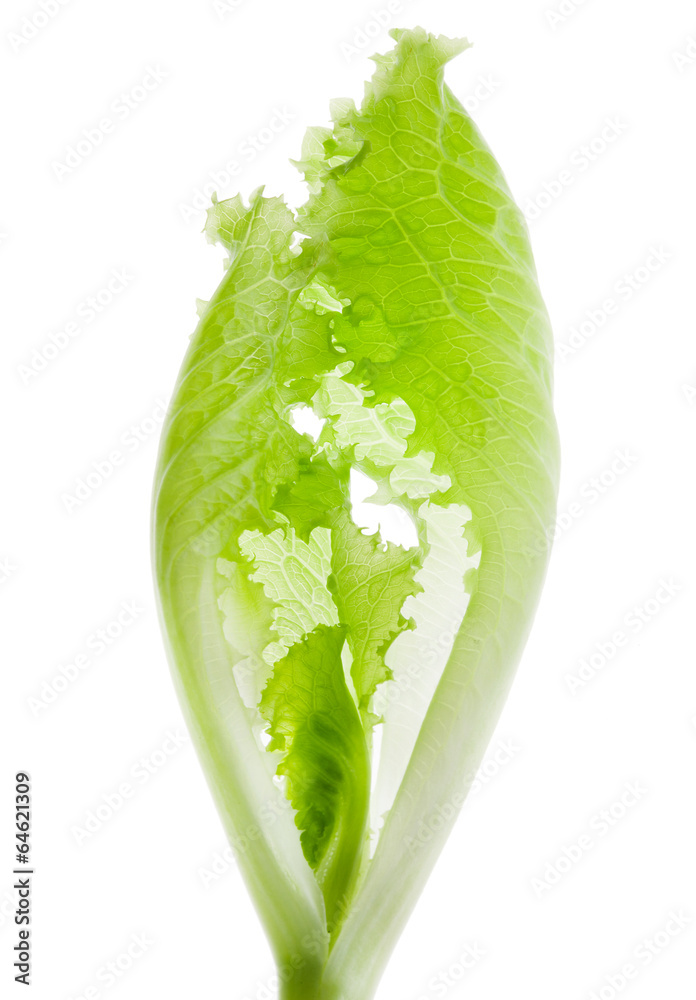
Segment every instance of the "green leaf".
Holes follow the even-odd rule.
[[[330,426],[331,442],[342,452],[351,454],[357,466],[381,480],[380,486],[385,498],[402,497],[427,497],[434,491],[446,489],[450,484],[446,476],[433,476],[431,471],[433,456],[423,452],[406,457],[408,439],[415,427],[415,418],[404,401],[397,398],[390,404],[369,405],[370,400],[365,391],[336,374],[328,374],[321,379],[321,387],[313,399],[314,407],[320,415],[333,418]],[[345,367],[339,366],[345,376],[352,367],[349,361]],[[384,472],[390,472],[388,486],[384,479]]]
[[[240,540],[240,548],[245,557],[254,563],[252,579],[263,586],[266,597],[274,605],[273,626],[283,645],[286,649],[298,642],[319,623],[329,625],[338,624],[336,607],[327,588],[327,579],[330,572],[331,547],[330,534],[327,529],[317,528],[311,535],[306,543],[297,537],[293,531],[277,530],[267,535],[256,532],[245,533]]]
[[[361,712],[367,713],[370,700],[378,685],[392,676],[384,658],[387,650],[396,637],[412,624],[400,614],[406,598],[422,589],[413,576],[423,560],[420,549],[407,550],[390,542],[383,546],[378,535],[368,535],[355,525],[346,512],[337,512],[333,518],[331,575],[327,583],[337,605],[340,622],[348,627],[348,640],[353,656],[351,674]]]
[[[328,952],[325,906],[319,886],[303,855],[292,813],[274,782],[273,759],[259,742],[262,721],[251,701],[265,680],[263,668],[242,685],[237,679],[255,639],[228,641],[230,609],[225,605],[225,579],[216,571],[219,558],[245,566],[239,540],[245,532],[262,536],[281,531],[279,515],[271,508],[279,484],[296,481],[301,464],[312,454],[312,442],[291,427],[287,411],[295,398],[308,402],[316,388],[312,374],[330,349],[329,314],[319,316],[296,301],[301,290],[311,280],[312,264],[292,251],[296,222],[280,199],[265,199],[257,191],[247,209],[238,198],[215,205],[209,215],[208,234],[226,247],[231,255],[222,282],[203,312],[183,363],[162,436],[154,498],[154,542],[156,578],[162,618],[181,701],[230,841],[238,850],[238,862],[253,895],[279,961],[304,953],[308,934],[314,943],[314,954],[305,969],[321,968]],[[259,628],[278,627],[281,608]],[[312,609],[306,610],[306,630],[313,628]],[[336,613],[328,592],[325,606]],[[290,370],[278,362],[285,356]],[[293,324],[302,332],[294,339]],[[335,368],[337,356],[326,362]]]
[[[280,750],[283,755],[277,773],[287,778],[287,794],[296,812],[296,823],[301,832],[302,849],[323,891],[329,925],[335,929],[340,913],[345,907],[358,872],[365,839],[370,778],[365,737],[356,708],[345,681],[341,656],[346,630],[344,626],[327,627],[320,625],[302,641],[292,646],[287,655],[276,663],[260,703],[261,713],[268,722],[271,739],[268,751]]]
[[[320,526],[327,527],[330,523],[330,515],[333,510],[346,505],[348,496],[349,468],[346,462],[341,462],[338,468],[332,467],[325,455],[319,455],[313,459],[300,461],[298,475],[295,482],[282,485],[278,489],[272,507],[286,517],[300,539],[306,541],[314,528]]]
[[[547,563],[558,481],[558,445],[551,398],[552,333],[538,287],[525,221],[492,154],[468,114],[443,84],[442,65],[458,47],[418,29],[399,33],[397,48],[382,60],[360,111],[348,108],[334,127],[343,135],[351,129],[366,151],[341,174],[325,164],[324,178],[300,213],[300,225],[310,236],[302,251],[310,255],[318,244],[328,248],[322,271],[339,299],[351,299],[335,326],[335,340],[352,366],[344,377],[365,392],[367,406],[404,402],[416,420],[405,455],[432,454],[432,472],[450,483],[431,494],[431,501],[444,507],[459,503],[473,513],[467,537],[475,537],[482,551],[479,569],[466,577],[471,596],[467,612],[422,723],[404,777],[380,834],[372,864],[331,956],[326,974],[340,981],[354,974],[353,955],[371,951],[352,984],[357,996],[370,989],[434,863],[464,797],[503,704],[533,617]],[[424,843],[418,832],[435,817],[438,830]]]

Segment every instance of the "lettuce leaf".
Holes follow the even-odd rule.
[[[326,903],[327,924],[331,926],[357,875],[365,836],[369,798],[369,763],[364,731],[344,676],[341,652],[347,629],[344,625],[327,626],[319,625],[277,662],[259,703],[260,712],[269,723],[268,731],[272,738],[266,749],[284,752],[276,773],[287,778],[287,795],[296,811],[296,824],[301,831],[300,839],[305,857],[315,873]]]
[[[341,511],[335,516],[332,528],[332,574],[328,583],[338,610],[339,620],[346,625],[352,654],[351,672],[359,709],[366,714],[377,686],[392,676],[385,662],[386,651],[397,636],[411,624],[400,614],[406,599],[421,589],[414,577],[421,557],[419,550],[409,551],[392,544],[380,545],[378,537],[365,535],[354,523],[347,512]]]
[[[559,454],[552,404],[552,340],[524,221],[498,165],[470,117],[444,83],[443,65],[468,45],[417,29],[391,32],[398,44],[378,62],[360,110],[347,100],[332,102],[333,128],[309,129],[300,162],[311,195],[298,212],[256,190],[247,207],[239,197],[212,205],[205,230],[229,255],[223,280],[202,313],[181,370],[162,438],[154,496],[154,559],[162,621],[178,690],[208,781],[279,964],[285,998],[372,997],[388,957],[453,824],[497,721],[533,619],[546,568],[557,493]],[[375,509],[399,510],[413,528],[417,546],[395,544],[359,528],[351,482],[359,474],[373,481]],[[318,435],[301,432],[298,413],[310,409],[324,422]]]

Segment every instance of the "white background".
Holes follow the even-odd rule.
[[[33,998],[78,1000],[91,985],[100,997],[263,1000],[273,994],[271,956],[237,870],[224,856],[224,836],[191,747],[166,741],[183,731],[156,621],[149,565],[149,502],[161,400],[167,399],[195,320],[195,299],[209,297],[221,275],[220,254],[201,236],[203,202],[214,185],[222,197],[260,185],[300,202],[304,187],[287,158],[298,156],[304,127],[327,122],[329,98],[361,95],[372,51],[390,48],[387,27],[423,24],[429,31],[468,36],[475,46],[447,67],[448,83],[473,112],[528,214],[541,280],[558,341],[557,402],[564,458],[558,539],[540,611],[511,696],[489,752],[488,778],[471,797],[382,981],[380,1000],[470,1000],[695,997],[696,922],[694,771],[696,724],[693,615],[696,352],[694,345],[696,12],[688,0],[393,2],[381,28],[372,17],[388,4],[330,4],[323,0],[244,0],[216,5],[205,0],[76,0],[58,5],[5,0],[0,17],[2,120],[0,255],[4,360],[0,386],[4,448],[0,547],[3,656],[0,890],[0,979],[3,996],[28,995],[12,981],[12,807],[15,770],[32,772],[34,801]],[[80,503],[70,501],[84,477],[117,450],[121,464]],[[123,602],[135,602],[138,616],[99,654],[94,633],[118,618]],[[114,128],[70,170],[61,169],[74,145],[106,117]],[[142,934],[147,948],[111,986],[103,969],[131,945]],[[90,322],[86,300],[107,286],[113,270],[125,272],[125,285]],[[125,784],[128,800],[87,836],[88,815]],[[161,81],[133,111],[121,102],[153,70]],[[486,954],[458,981],[460,956],[473,944]],[[69,684],[61,676],[81,653],[90,661]],[[629,807],[619,804],[628,782],[640,789]],[[640,942],[656,936],[660,946],[651,958]],[[594,656],[581,686],[569,681]],[[205,887],[202,876],[214,866],[223,873]],[[610,829],[598,816],[610,808]]]

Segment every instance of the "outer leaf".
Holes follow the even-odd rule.
[[[434,453],[433,473],[448,476],[452,486],[432,498],[439,504],[461,503],[470,509],[482,558],[467,613],[420,732],[395,804],[386,820],[370,870],[330,958],[325,978],[335,986],[350,979],[354,997],[369,995],[444,842],[495,725],[532,620],[548,560],[548,528],[554,516],[558,469],[557,437],[551,402],[551,332],[540,295],[523,216],[513,201],[503,175],[471,119],[443,84],[442,64],[467,43],[435,39],[420,30],[393,33],[399,44],[380,64],[360,113],[350,108],[337,122],[335,131],[362,139],[363,154],[338,171],[326,160],[323,182],[302,212],[301,227],[330,250],[323,271],[339,297],[351,298],[334,332],[354,368],[347,378],[366,387],[374,404],[404,399],[417,422],[409,441],[409,453]],[[421,833],[431,825],[438,831],[425,839]]]
[[[154,530],[156,575],[162,618],[182,705],[220,812],[279,962],[284,964],[306,953],[308,935],[315,949],[296,976],[297,983],[311,982],[325,961],[328,944],[322,895],[302,852],[293,817],[273,779],[273,759],[258,743],[258,712],[244,704],[233,671],[240,659],[225,635],[225,615],[217,603],[225,591],[225,579],[216,569],[217,559],[240,560],[239,538],[247,528],[266,533],[278,527],[278,516],[271,507],[278,484],[295,481],[312,443],[292,429],[284,414],[286,385],[291,376],[311,378],[324,351],[330,351],[328,316],[307,320],[309,310],[296,304],[297,293],[308,282],[307,270],[290,250],[295,224],[291,213],[278,199],[265,200],[256,194],[248,210],[237,200],[214,207],[209,224],[209,234],[216,233],[233,255],[223,282],[203,313],[185,359],[163,434],[155,491]],[[293,313],[300,333],[290,341],[288,334]],[[287,367],[277,364],[287,347]]]

